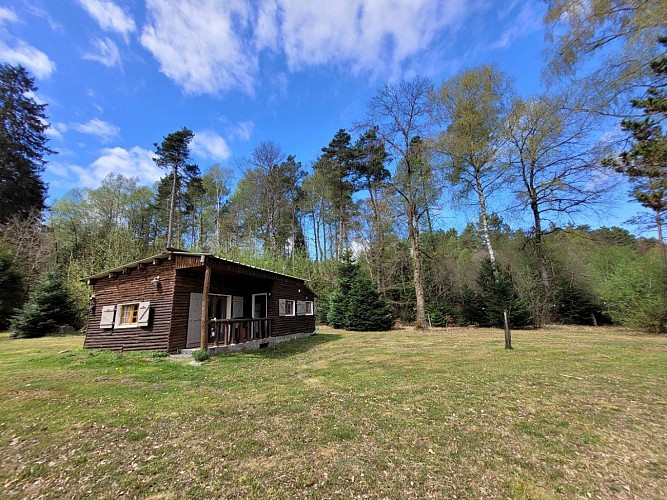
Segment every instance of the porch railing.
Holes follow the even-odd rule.
[[[251,319],[247,318],[245,319],[213,319],[209,320],[209,326],[211,334],[209,340],[209,345],[218,346],[223,346],[242,343],[254,340],[261,340],[273,336],[274,331],[273,324],[273,318]]]

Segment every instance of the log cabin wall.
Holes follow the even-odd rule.
[[[269,301],[269,311],[270,317],[276,317],[274,331],[276,336],[300,333],[311,333],[315,332],[315,314],[311,315],[279,316],[278,309],[278,301],[281,299],[288,299],[297,301],[314,301],[314,296],[312,291],[302,282],[285,277],[277,277],[274,283],[274,290]]]
[[[172,303],[176,273],[175,264],[173,260],[138,267],[130,268],[118,273],[113,277],[97,278],[93,284],[93,293],[95,297],[95,308],[90,309],[84,344],[84,348],[97,348],[119,350],[168,350],[170,326],[172,315]],[[129,302],[150,302],[150,314],[148,326],[118,329],[101,329],[100,324],[103,306],[112,306]],[[155,286],[152,280],[159,275],[159,286]]]

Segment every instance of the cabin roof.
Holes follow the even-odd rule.
[[[152,263],[155,259],[162,260],[167,259],[171,256],[197,257],[208,258],[224,263],[230,263],[248,269],[268,273],[272,275],[285,277],[306,283],[305,279],[282,273],[242,263],[234,260],[217,257],[211,253],[191,252],[183,250],[168,249],[159,254],[148,257],[110,269],[82,278],[81,281],[94,280],[107,277],[112,273],[119,273],[126,269],[138,267],[141,264],[147,264]]]

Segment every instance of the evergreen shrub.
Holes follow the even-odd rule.
[[[80,315],[61,277],[57,271],[49,271],[42,279],[37,286],[29,296],[28,300],[12,319],[11,328],[14,338],[34,338],[55,333],[60,325],[69,325],[76,329],[81,328]]]

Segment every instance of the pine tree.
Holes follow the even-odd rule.
[[[467,324],[475,324],[479,325],[486,324],[484,299],[468,285],[465,284],[461,293],[461,307],[463,319]]]
[[[389,330],[393,327],[394,321],[391,311],[388,304],[384,298],[379,294],[375,283],[358,269],[350,290],[345,328],[354,331],[382,331]]]
[[[495,269],[490,259],[486,259],[479,272],[477,282],[482,292],[481,296],[484,304],[484,313],[479,322],[480,326],[503,327],[503,311],[507,311],[512,328],[531,325],[531,318],[528,306],[518,295],[515,290],[510,276],[503,269]]]
[[[603,320],[601,307],[590,292],[568,280],[559,287],[555,295],[556,305],[556,310],[558,318],[561,322],[566,324],[589,325],[593,322],[593,316],[601,321]]]
[[[335,328],[341,328],[356,331],[374,331],[391,329],[394,323],[391,311],[387,302],[379,293],[375,284],[372,280],[363,274],[358,263],[354,262],[350,251],[345,251],[338,267],[338,281],[336,290],[329,298],[327,321],[329,325]]]
[[[622,128],[631,134],[633,140],[632,147],[620,155],[620,161],[607,160],[616,170],[629,178],[633,187],[631,194],[641,205],[653,211],[664,265],[667,269],[667,253],[663,232],[667,207],[667,135],[664,131],[662,123],[667,117],[667,93],[662,85],[648,88],[647,98],[631,100],[634,108],[643,110],[645,116],[643,120],[622,120]],[[667,77],[667,56],[663,56],[650,63],[654,73],[661,78]],[[667,49],[667,37],[661,37],[659,42]]]
[[[4,329],[8,327],[10,322],[10,318],[14,312],[14,309],[20,305],[23,297],[23,280],[19,271],[13,263],[10,252],[0,248],[0,329]]]
[[[56,271],[49,271],[32,293],[27,301],[17,315],[12,318],[11,327],[15,338],[34,338],[55,333],[59,325],[70,325],[78,329],[81,325],[81,314],[76,308],[70,294],[60,276]]]
[[[350,292],[356,276],[358,265],[353,261],[351,253],[346,250],[343,254],[337,270],[337,285],[336,289],[329,299],[329,304],[327,316],[327,321],[329,325],[335,328],[347,328],[347,321],[350,304]]]
[[[33,211],[42,211],[45,205],[46,187],[40,176],[44,169],[45,161],[42,157],[55,152],[46,146],[48,140],[45,133],[48,128],[45,112],[46,104],[38,104],[29,94],[37,91],[33,80],[22,66],[13,66],[6,64],[0,64],[0,222],[4,222],[15,215],[26,217]]]
[[[189,145],[194,137],[194,133],[186,127],[166,136],[161,144],[154,143],[156,150],[155,163],[160,167],[167,170],[171,180],[172,186],[170,198],[169,219],[167,230],[167,248],[172,247],[174,224],[181,221],[175,221],[175,210],[181,199],[183,186],[187,187],[188,183],[194,179],[198,179],[200,175],[199,166],[190,163],[190,154]]]

